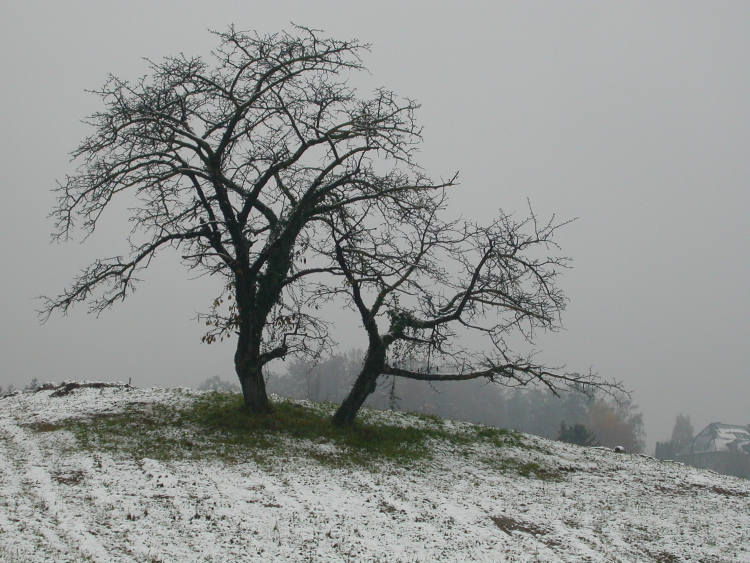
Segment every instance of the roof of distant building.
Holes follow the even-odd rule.
[[[697,435],[680,451],[678,455],[683,455],[716,452],[741,452],[750,454],[750,425],[746,426],[734,425],[719,423],[711,423],[702,431]]]

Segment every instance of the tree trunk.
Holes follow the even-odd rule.
[[[263,377],[263,366],[257,365],[257,361],[255,365],[249,364],[244,368],[244,373],[240,373],[239,367],[236,368],[242,387],[242,397],[246,409],[255,414],[266,414],[272,412],[271,404],[268,400],[268,395],[266,392],[266,383]]]
[[[349,426],[353,424],[357,414],[369,395],[375,391],[378,377],[382,374],[385,366],[386,347],[381,341],[374,345],[371,341],[362,370],[358,376],[349,394],[336,411],[332,419],[333,424],[340,427]]]
[[[245,408],[254,413],[263,414],[273,412],[272,407],[268,399],[263,371],[263,367],[271,360],[284,356],[286,352],[286,345],[278,346],[275,350],[261,354],[263,338],[263,330],[274,305],[278,302],[292,263],[291,259],[295,241],[304,223],[297,216],[295,228],[288,227],[280,238],[277,246],[268,259],[265,271],[261,274],[252,274],[249,268],[237,271],[235,278],[235,294],[238,315],[240,315],[238,344],[235,356],[235,368],[242,387]]]
[[[248,323],[241,324],[237,348],[235,355],[235,369],[240,382],[243,394],[243,400],[245,408],[254,413],[263,414],[273,412],[267,395],[265,381],[263,375],[263,368],[264,364],[261,360],[259,338],[252,339]]]

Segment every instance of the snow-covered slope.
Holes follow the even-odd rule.
[[[0,399],[0,562],[78,561],[113,562],[357,561],[408,562],[461,561],[750,562],[750,482],[646,457],[572,446],[523,435],[502,444],[484,440],[458,442],[430,438],[430,457],[402,463],[374,458],[370,464],[321,464],[314,452],[325,455],[342,447],[329,442],[309,441],[302,450],[280,436],[281,446],[260,456],[195,455],[205,438],[194,428],[192,440],[184,442],[191,455],[134,455],[131,448],[83,446],[70,420],[95,421],[121,413],[164,406],[176,410],[189,407],[201,394],[190,390],[141,390],[121,386],[26,393]],[[477,429],[464,423],[432,421],[399,413],[369,413],[365,415],[378,424],[437,426],[465,436]],[[304,409],[323,408],[305,404]]]

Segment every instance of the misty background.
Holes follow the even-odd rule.
[[[571,301],[563,318],[564,330],[537,338],[538,358],[549,364],[623,380],[643,414],[648,446],[669,437],[678,412],[689,414],[697,432],[711,422],[749,424],[750,303],[750,4],[746,2],[396,2],[324,1],[308,2],[82,1],[54,2],[4,0],[0,8],[0,170],[2,219],[0,226],[0,385],[67,379],[129,380],[136,386],[195,386],[213,375],[234,382],[233,343],[200,345],[203,328],[194,318],[219,294],[221,282],[208,278],[192,279],[175,253],[163,252],[142,277],[137,293],[97,319],[82,307],[39,326],[36,296],[57,294],[92,259],[126,251],[127,208],[112,208],[105,223],[84,243],[49,244],[55,182],[74,170],[68,155],[91,130],[79,121],[101,107],[96,97],[83,91],[100,87],[109,73],[134,80],[148,71],[143,56],[156,60],[179,53],[207,56],[217,41],[205,29],[224,30],[232,22],[240,29],[269,33],[291,28],[290,21],[319,29],[338,39],[357,38],[373,45],[363,62],[371,73],[352,76],[352,83],[365,92],[382,85],[423,104],[418,116],[426,137],[418,161],[434,179],[459,173],[460,186],[452,191],[449,212],[487,223],[500,208],[525,214],[528,198],[538,216],[577,220],[559,232],[558,240],[573,266],[559,281]],[[356,317],[336,310],[336,336],[342,352],[365,345]]]

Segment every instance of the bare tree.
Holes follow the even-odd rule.
[[[296,27],[297,36],[286,33],[264,36],[230,30],[219,34],[213,67],[199,57],[176,56],[150,65],[150,75],[132,83],[112,76],[98,92],[107,109],[88,118],[95,131],[72,154],[82,165],[59,186],[55,238],[66,240],[77,226],[90,235],[112,201],[127,192],[138,202],[131,218],[134,225],[128,255],[94,261],[61,295],[47,299],[41,313],[46,319],[55,309],[65,313],[74,303],[86,301],[97,314],[128,295],[134,288],[139,270],[146,268],[160,249],[178,248],[186,267],[223,278],[225,292],[203,318],[210,327],[205,342],[238,334],[234,360],[247,408],[259,413],[270,411],[262,369],[270,361],[326,343],[325,323],[301,310],[296,294],[308,275],[326,270],[307,266],[308,250],[317,238],[316,223],[320,218],[384,198],[407,209],[434,187],[412,163],[412,153],[421,136],[413,117],[417,104],[380,88],[371,99],[358,99],[340,73],[363,69],[359,56],[368,45],[320,37],[318,31]],[[231,301],[230,311],[220,315],[221,306]]]
[[[489,226],[441,221],[438,216],[445,196],[428,198],[408,209],[377,201],[357,215],[336,213],[329,220],[333,245],[330,270],[345,279],[344,285],[316,287],[314,299],[344,297],[351,308],[358,312],[368,336],[368,346],[362,371],[332,420],[337,425],[352,424],[360,407],[374,390],[381,375],[428,381],[457,381],[481,378],[508,386],[524,386],[537,381],[555,392],[562,386],[575,385],[580,388],[619,387],[617,383],[605,383],[593,374],[563,373],[534,362],[533,356],[514,353],[505,341],[508,334],[518,332],[531,342],[537,329],[556,330],[566,299],[555,283],[559,270],[567,265],[567,258],[546,255],[549,250],[558,250],[552,236],[561,225],[550,222],[541,225],[533,213],[520,223],[503,213]],[[483,341],[481,346],[462,347],[462,337]]]

